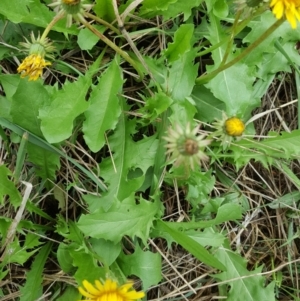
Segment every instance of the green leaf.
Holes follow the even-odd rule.
[[[90,50],[99,42],[99,38],[92,32],[87,28],[81,29],[78,35],[77,42],[81,50]],[[94,25],[92,26],[97,29],[99,32],[103,33],[106,27],[102,26]]]
[[[73,258],[71,255],[71,251],[78,249],[78,245],[74,243],[70,244],[60,243],[57,250],[57,258],[59,265],[64,272],[67,273],[71,273],[74,268],[73,262]]]
[[[185,21],[190,17],[192,8],[199,6],[199,4],[204,1],[202,0],[195,0],[191,1],[183,0],[167,0],[163,1],[159,0],[144,0],[143,3],[141,10],[141,14],[145,14],[149,17],[152,17],[158,15],[163,15],[165,19],[174,18],[179,14],[184,13],[184,21]]]
[[[69,220],[68,219],[68,223],[62,216],[59,216],[57,226],[57,233],[58,233],[69,240],[76,242],[79,246],[81,244],[84,238],[83,239],[83,235],[80,231],[77,226],[73,221]]]
[[[6,75],[0,75],[0,79],[1,85],[2,85],[5,92],[6,97],[10,100],[15,93],[18,87],[21,80],[20,76],[18,75],[4,74]]]
[[[211,228],[207,228],[202,231],[192,229],[182,232],[182,233],[186,235],[192,239],[196,242],[204,247],[209,246],[217,247],[221,246],[224,242],[225,238],[221,233],[217,233]],[[163,238],[167,241],[168,249],[172,248],[172,243],[176,242],[176,241],[169,233],[160,231],[158,229],[154,228],[151,232],[151,237],[156,238]]]
[[[164,88],[167,94],[171,94],[171,95],[174,100],[183,101],[186,97],[190,96],[191,93],[195,84],[195,80],[198,74],[198,63],[194,65],[193,63],[196,53],[196,49],[192,49],[192,50],[181,55],[179,59],[173,62],[171,68],[169,69],[169,73],[168,78],[164,85]]]
[[[42,277],[44,266],[45,264],[52,247],[52,244],[53,243],[49,242],[41,248],[38,254],[35,258],[33,263],[31,266],[30,270],[26,274],[26,282],[24,286],[20,288],[21,296],[20,301],[30,301],[35,300],[42,296],[43,292],[42,283],[43,277]]]
[[[169,62],[172,62],[177,60],[181,57],[180,56],[187,52],[191,50],[192,45],[191,41],[193,36],[194,28],[193,24],[182,24],[175,33],[174,38],[174,42],[168,44],[168,48],[166,50],[164,54],[168,58]]]
[[[12,176],[12,175],[11,171],[4,165],[0,165],[0,204],[3,205],[5,196],[9,196],[9,201],[14,207],[18,206],[21,202],[21,196],[18,190],[15,186],[13,182],[8,178]]]
[[[50,105],[41,109],[40,111],[41,129],[46,139],[50,143],[55,143],[60,142],[70,137],[72,133],[74,119],[86,110],[88,106],[88,102],[86,102],[85,97],[89,88],[91,83],[91,79],[86,77],[81,76],[76,82],[64,84],[63,89],[58,91],[53,95],[53,99]]]
[[[96,212],[91,214],[81,215],[81,216],[77,224],[80,230],[86,235],[88,235],[94,238],[101,238],[112,241],[116,243],[120,241],[123,236],[127,235],[131,237],[140,237],[145,243],[149,235],[150,228],[160,208],[160,204],[158,202],[152,203],[140,198],[140,204],[136,205],[134,198],[130,197],[121,203],[114,203],[107,212],[101,208]]]
[[[253,85],[255,80],[254,73],[254,69],[241,62],[238,62],[231,67],[222,71],[207,84],[205,86],[210,89],[214,96],[225,103],[226,107],[226,112],[228,116],[241,116],[239,117],[248,116],[252,111],[252,110],[260,104],[260,99],[257,98],[253,98]],[[211,23],[208,25],[209,33],[208,40],[214,45],[223,41],[227,36],[222,28],[218,19],[211,13],[210,14]],[[212,51],[212,55],[215,66],[206,67],[208,71],[212,71],[221,64],[227,49],[227,45],[223,45]],[[231,51],[227,62],[234,58],[236,54]]]
[[[216,260],[214,256],[213,256],[202,246],[184,233],[177,230],[173,229],[166,223],[160,220],[158,220],[156,226],[156,230],[168,233],[174,240],[199,260],[212,267],[217,268],[221,270],[225,270],[226,269],[222,263],[220,261]]]
[[[0,108],[1,108],[0,112],[0,116],[7,119],[10,119],[11,103],[6,97],[0,96]]]
[[[237,167],[243,166],[248,163],[252,159],[262,162],[266,167],[270,164],[273,164],[275,158],[281,158],[287,159],[294,158],[298,158],[300,155],[300,130],[295,130],[290,133],[284,132],[279,134],[273,132],[269,133],[270,138],[267,138],[262,141],[257,141],[253,139],[242,140],[235,143],[236,145],[229,146],[231,151],[232,151],[234,160]]]
[[[273,209],[286,208],[290,208],[294,204],[300,201],[300,192],[298,191],[294,191],[289,193],[288,193],[283,196],[276,199],[267,205],[269,207]]]
[[[203,3],[203,0],[195,0],[191,1],[183,0],[177,0],[176,2],[172,3],[171,4],[165,12],[163,12],[163,15],[165,19],[175,18],[178,15],[183,13],[184,15],[184,21],[186,21],[192,14],[192,9],[199,6],[202,1]]]
[[[99,68],[99,64],[103,57],[105,51],[103,51],[90,67],[85,76],[80,76],[76,82],[71,83],[69,82],[65,83],[62,89],[55,92],[52,96],[52,101],[50,105],[40,109],[41,129],[47,141],[51,143],[55,143],[60,142],[70,137],[72,133],[73,125],[75,118],[77,117],[87,109],[89,105],[85,98],[91,84],[91,80],[94,74]]]
[[[284,40],[283,44],[287,41],[298,41],[300,31],[299,27],[293,30],[288,22],[284,22],[283,24],[272,33],[259,45],[245,58],[245,63],[250,66],[251,65],[257,65],[261,68],[265,68],[263,65],[267,62],[264,58],[264,54],[273,54],[277,52],[277,50],[274,46],[275,41],[279,38]],[[267,11],[261,15],[260,18],[250,22],[248,26],[252,29],[248,35],[243,39],[243,43],[247,43],[251,44],[265,31],[275,22],[274,15],[271,11]]]
[[[145,107],[142,108],[142,112],[144,113],[144,118],[146,119],[150,119],[150,122],[153,122],[157,117],[168,109],[171,105],[173,101],[169,96],[162,92],[157,92],[159,93],[155,93],[152,97],[146,99],[146,102]],[[146,111],[146,114],[143,112]]]
[[[177,102],[172,104],[170,108],[172,112],[172,114],[169,118],[170,122],[174,125],[178,124],[184,127],[193,120],[193,118],[196,112],[195,104],[193,103],[193,99],[192,99],[188,97],[185,101]]]
[[[252,71],[247,65],[240,63],[236,63],[235,65],[226,70],[221,72],[206,85],[212,92],[216,98],[222,100],[226,105],[226,112],[228,116],[235,116],[237,115],[242,117],[249,114],[252,110],[260,104],[259,99],[252,98],[253,84],[255,79],[252,75]]]
[[[77,267],[79,267],[78,268],[74,276],[76,280],[80,285],[83,280],[87,280],[92,283],[93,283],[98,279],[105,279],[106,274],[105,276],[106,271],[105,269],[98,266],[92,254],[88,253],[90,254],[85,253],[83,249],[74,249],[69,251],[73,259],[73,265]]]
[[[104,193],[101,198],[101,202],[100,206],[107,210],[115,200],[122,201],[138,190],[141,186],[144,180],[144,173],[153,164],[157,148],[158,143],[155,136],[143,139],[137,142],[133,142],[131,135],[135,132],[135,120],[126,121],[126,114],[122,114],[114,134],[108,139],[108,141],[111,151],[114,152],[113,157],[113,163],[111,158],[104,159],[100,166],[103,177],[109,185],[108,189],[108,193]],[[128,178],[129,172],[135,169],[140,169],[144,172],[140,177],[132,178]],[[126,111],[125,106],[122,111]]]
[[[229,204],[225,204],[218,208],[217,215],[215,219],[207,220],[192,222],[183,222],[179,223],[169,222],[165,222],[166,225],[172,229],[183,230],[195,229],[212,227],[212,226],[220,224],[227,221],[233,221],[242,218],[241,207],[240,205],[228,203]]]
[[[111,241],[103,239],[95,239],[91,238],[89,241],[94,252],[99,256],[100,256],[101,260],[105,265],[109,266],[114,263],[116,259],[119,255],[122,249],[121,243],[116,244]]]
[[[212,190],[214,189],[215,182],[215,178],[211,170],[210,170],[206,172],[194,171],[192,172],[190,178],[186,181],[185,182],[186,188],[187,186],[188,192],[186,198],[194,208],[198,208],[199,204],[204,205],[202,204],[206,203]]]
[[[238,300],[251,301],[255,301],[259,300],[264,301],[275,301],[274,290],[275,283],[274,281],[267,286],[265,286],[265,278],[257,274],[261,273],[262,269],[262,266],[252,271],[248,271],[246,268],[246,260],[239,255],[235,253],[229,249],[229,243],[227,242],[225,248],[220,248],[216,251],[215,256],[226,266],[226,271],[214,276],[214,277],[227,282],[230,289],[226,297],[226,301],[234,301]]]
[[[142,251],[140,247],[137,246],[134,253],[130,255],[126,255],[123,253],[120,255],[117,261],[121,268],[125,276],[136,275],[142,280],[143,284],[143,290],[147,290],[150,286],[158,284],[162,278],[161,269],[161,256],[157,253],[153,253],[149,251]]]
[[[168,0],[164,1],[156,0],[144,0],[142,4],[141,12],[148,11],[152,11],[167,10],[170,4],[174,3],[178,0]]]
[[[72,286],[67,286],[63,293],[55,300],[58,301],[65,301],[76,300],[80,300],[81,296],[81,295],[78,290],[78,289]]]
[[[39,109],[48,105],[50,96],[48,92],[43,85],[42,81],[28,81],[27,79],[23,79],[19,84],[13,96],[12,97],[11,114],[13,122],[32,133],[40,137],[43,135],[40,129]],[[54,179],[56,170],[59,166],[59,156],[30,143],[27,148],[29,156],[29,160],[37,167],[36,173],[44,179]]]
[[[115,20],[115,15],[113,6],[112,1],[110,1],[96,0],[96,3],[93,9],[99,18],[106,20],[107,22],[111,22]]]
[[[46,5],[38,0],[1,0],[0,13],[6,17],[6,18],[14,23],[20,23],[22,22],[35,25],[39,27],[46,27],[51,21],[54,17],[55,13],[49,9]],[[55,24],[56,25],[52,28],[60,32],[76,34],[78,32],[75,26],[71,28],[65,28],[66,20],[64,19]]]
[[[86,119],[83,125],[84,138],[87,144],[92,151],[95,152],[99,151],[105,143],[105,130],[114,129],[118,121],[118,118],[122,112],[119,104],[118,93],[120,92],[123,83],[121,69],[116,59],[110,64],[103,76],[99,79],[99,83],[94,87],[90,97],[90,106],[85,112]]]
[[[185,232],[186,235],[194,240],[198,243],[203,246],[210,246],[217,247],[221,246],[225,239],[224,235],[220,233],[216,232],[211,228],[207,228],[202,231],[194,230],[192,229]]]
[[[216,119],[222,120],[222,112],[225,111],[225,104],[214,96],[212,92],[204,86],[202,85],[198,85],[200,86],[195,86],[192,92],[191,96],[195,102],[197,110],[196,116],[194,117],[203,122],[212,122]]]
[[[29,158],[29,161],[34,164],[35,168],[35,173],[43,179],[50,179],[52,180],[56,178],[56,172],[60,167],[60,158],[58,155],[44,149],[31,143],[29,143],[27,147],[28,154]]]
[[[227,17],[228,13],[228,5],[226,1],[227,0],[208,0],[210,1],[206,1],[207,9],[209,12],[212,11],[214,15],[221,19]]]
[[[11,114],[13,122],[18,125],[32,133],[40,137],[43,135],[40,129],[40,121],[38,117],[40,108],[49,104],[49,99],[50,95],[44,87],[42,81],[29,81],[26,79],[22,79],[19,83],[14,95],[12,97]]]
[[[228,2],[225,0],[219,0],[215,3],[214,8],[214,13],[217,17],[222,18],[226,18],[228,15],[229,11]]]
[[[23,247],[20,246],[19,240],[16,237],[15,239],[9,246],[9,252],[7,256],[6,260],[11,263],[17,263],[21,265],[23,265],[32,255],[38,251],[38,248],[31,249],[41,243],[31,238],[32,241],[28,241],[28,244],[25,243]],[[33,251],[28,251],[31,250]]]

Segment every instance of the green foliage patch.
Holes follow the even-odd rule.
[[[122,285],[127,278],[140,279],[139,289],[149,293],[143,300],[151,300],[156,287],[168,279],[165,270],[169,252],[180,249],[206,271],[205,277],[189,284],[189,291],[180,292],[173,300],[197,298],[194,293],[209,283],[216,287],[212,294],[223,300],[278,300],[283,292],[272,271],[273,260],[249,262],[246,247],[238,243],[242,232],[246,231],[250,214],[267,206],[271,210],[289,208],[299,200],[300,181],[291,164],[300,158],[300,130],[295,127],[290,131],[282,119],[278,128],[264,126],[260,133],[257,124],[272,112],[277,113],[288,105],[278,106],[276,95],[269,111],[262,112],[264,95],[289,72],[294,72],[297,82],[299,54],[296,48],[300,32],[282,19],[277,20],[270,10],[270,1],[261,1],[253,8],[247,1],[199,0],[89,1],[59,2],[58,10],[52,8],[50,1],[1,0],[0,23],[1,34],[0,57],[3,62],[0,77],[0,127],[1,146],[0,169],[0,204],[3,213],[0,218],[1,251],[0,280],[5,281],[14,276],[19,265],[27,269],[17,288],[10,285],[0,289],[0,296],[5,296],[15,289],[19,301],[42,300],[50,291],[52,300],[79,300],[80,295],[75,288],[88,281],[111,279]],[[275,197],[267,181],[262,181],[260,194],[265,197],[263,204],[246,191],[249,184],[239,180],[248,167],[258,165],[270,172],[281,172],[289,181],[292,191]],[[292,232],[298,212],[289,212],[289,237],[288,244],[299,237]],[[58,274],[63,274],[67,278],[54,280],[48,275],[52,268]],[[158,299],[170,295],[162,291]],[[25,32],[26,46],[20,32]],[[25,189],[30,184],[33,190],[29,192]],[[20,31],[11,30],[16,24]],[[297,102],[288,98],[289,105]],[[288,253],[289,262],[295,259]]]

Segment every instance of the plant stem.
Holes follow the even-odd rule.
[[[105,26],[110,29],[118,35],[120,35],[121,34],[119,30],[111,24],[100,18],[90,13],[86,12],[85,11],[84,15],[93,20]]]
[[[271,34],[285,21],[283,18],[278,20],[270,27],[255,41],[245,50],[239,55],[235,58],[226,64],[220,66],[215,70],[210,73],[203,76],[198,77],[196,80],[196,84],[199,85],[203,84],[207,82],[213,78],[221,72],[229,68],[235,64],[236,63],[240,61],[244,58],[252,51],[258,46]]]
[[[235,37],[238,23],[239,17],[240,19],[241,11],[238,11],[232,27],[231,35],[230,36],[230,40],[228,42],[224,56],[220,65],[221,66],[225,64],[230,53],[232,49],[234,37]]]
[[[79,21],[98,37],[106,44],[110,47],[122,57],[129,63],[133,66],[138,73],[139,77],[138,81],[140,81],[143,79],[143,75],[135,61],[125,52],[121,49],[115,44],[111,41],[95,28],[86,21],[82,15],[79,15],[77,16]]]
[[[49,32],[52,28],[59,20],[63,18],[65,14],[64,13],[62,10],[61,12],[57,14],[47,26],[44,31],[40,39],[43,41],[47,36]]]
[[[237,24],[237,26],[234,31],[235,31],[235,35],[239,34],[248,24],[248,23],[256,17],[258,16],[266,10],[266,8],[264,7],[262,7],[255,12],[255,14],[248,18],[244,20]],[[218,48],[223,44],[230,41],[232,38],[232,36],[230,35],[224,39],[223,40],[207,49],[200,52],[195,56],[200,57],[208,53],[209,53]],[[234,26],[233,24],[233,26],[232,29]]]

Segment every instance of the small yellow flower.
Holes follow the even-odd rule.
[[[47,66],[51,65],[51,63],[46,61],[45,60],[40,54],[32,54],[28,56],[27,56],[20,65],[17,70],[19,74],[20,72],[21,74],[21,78],[28,76],[30,81],[34,81],[38,79],[42,74],[43,69]]]
[[[203,152],[203,149],[210,144],[211,140],[204,139],[205,135],[197,135],[199,128],[199,126],[192,130],[189,123],[188,123],[185,129],[176,124],[176,129],[168,128],[168,136],[163,138],[168,142],[166,145],[167,150],[167,154],[171,154],[171,160],[173,160],[175,166],[184,165],[186,167],[190,167],[194,171],[195,165],[199,165],[203,161],[208,160],[208,156]]]
[[[238,137],[242,135],[245,129],[245,125],[243,121],[240,119],[236,117],[231,117],[225,121],[225,132],[230,136],[234,137]]]
[[[111,280],[111,279],[107,279],[102,283],[98,280],[95,281],[95,286],[90,283],[85,279],[82,284],[84,288],[80,287],[78,288],[80,293],[89,300],[94,301],[132,301],[137,300],[145,296],[145,292],[138,292],[133,289],[131,290],[133,283],[129,282],[121,286],[118,286],[117,282]]]
[[[299,22],[300,18],[300,0],[272,0],[270,4],[270,6],[272,9],[272,11],[277,19],[281,19],[284,15],[294,30],[297,26],[297,19]]]
[[[210,136],[211,137],[220,140],[224,150],[229,146],[234,139],[239,139],[243,134],[245,130],[245,125],[243,121],[237,117],[232,117],[228,118],[224,111],[222,114],[222,119],[216,121],[211,125],[217,130],[213,132],[212,132]]]

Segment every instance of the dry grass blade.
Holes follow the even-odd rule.
[[[0,261],[2,261],[9,251],[9,246],[12,242],[15,236],[17,229],[17,227],[22,218],[25,208],[31,192],[32,190],[32,184],[24,181],[21,182],[26,186],[26,187],[22,200],[22,201],[16,215],[11,224],[8,230],[7,235],[3,244],[1,248],[1,252],[3,252],[2,257],[1,255]]]

